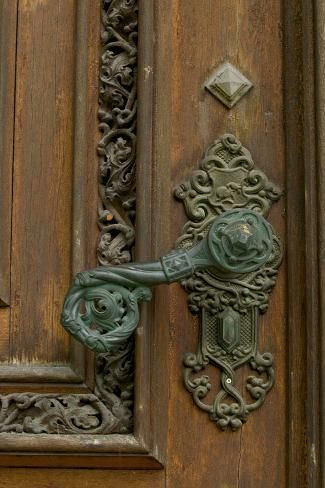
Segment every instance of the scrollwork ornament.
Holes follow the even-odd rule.
[[[100,71],[99,112],[99,126],[102,136],[98,145],[99,165],[99,197],[98,222],[100,233],[97,248],[97,257],[98,265],[113,265],[131,262],[135,236],[134,222],[135,216],[135,189],[137,90],[137,44],[138,22],[138,0],[102,0],[101,62]],[[115,348],[108,353],[96,354],[96,391],[117,420],[114,430],[119,433],[131,433],[133,421],[134,358],[133,340],[120,341]],[[116,373],[120,369],[121,353],[128,372],[121,382],[121,376]],[[104,370],[111,373],[107,377],[114,378],[114,391],[107,381],[103,381]],[[133,304],[137,311],[137,302]]]
[[[125,343],[132,335],[139,321],[138,302],[150,300],[151,292],[149,288],[138,285],[128,277],[132,275],[132,267],[124,266],[121,270],[117,268],[108,269],[104,271],[100,268],[80,273],[75,277],[74,283],[68,294],[64,304],[61,320],[68,332],[87,347],[98,353],[102,353],[114,351],[115,347]]]
[[[264,249],[269,255],[263,265],[242,274],[226,279],[213,269],[199,270],[181,282],[188,294],[189,309],[195,314],[201,313],[201,335],[197,354],[189,353],[184,357],[184,383],[199,408],[208,413],[210,419],[222,430],[238,430],[246,421],[249,413],[261,406],[274,383],[273,358],[270,353],[260,354],[257,350],[258,315],[266,312],[270,294],[275,284],[278,270],[282,257],[281,243],[276,235],[266,227],[266,233],[271,232],[270,239],[258,239],[252,242],[249,233],[242,229],[244,238],[231,247],[229,267],[240,268],[241,251],[246,260],[250,252],[257,265],[259,259],[255,249]],[[175,197],[183,202],[188,220],[184,227],[182,236],[177,240],[177,247],[189,250],[207,236],[216,216],[220,215],[218,235],[213,236],[216,252],[220,257],[220,246],[223,242],[226,253],[222,258],[227,260],[227,250],[236,236],[238,224],[232,226],[228,211],[245,208],[267,217],[272,204],[280,198],[281,192],[255,165],[250,153],[232,134],[226,134],[211,145],[206,151],[199,164],[200,169],[193,172],[189,179],[175,189]],[[247,362],[257,374],[247,378],[246,387],[250,400],[241,394],[236,384],[235,370]],[[206,402],[207,396],[211,397],[212,382],[204,372],[208,364],[218,367],[221,371],[220,388],[213,401]],[[227,221],[222,228],[222,215],[227,211]],[[267,242],[271,243],[270,249],[266,250]]]
[[[130,341],[115,348],[110,355],[98,353],[96,363],[96,384],[94,393],[84,394],[60,394],[22,393],[14,393],[0,396],[0,433],[53,434],[108,434],[115,433],[126,434],[132,431],[133,425],[133,343]]]
[[[101,232],[97,249],[98,262],[102,265],[114,265],[129,262],[131,258],[132,247],[134,243],[135,189],[136,122],[137,108],[137,93],[136,89],[137,71],[137,35],[138,9],[137,0],[102,0],[102,26],[101,41],[102,49],[100,73],[99,114],[99,126],[102,136],[98,145],[99,165],[99,185],[100,201],[98,222]]]

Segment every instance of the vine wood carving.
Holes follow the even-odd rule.
[[[100,198],[98,223],[101,231],[97,249],[98,265],[104,265],[125,263],[130,261],[134,242],[135,196],[136,112],[137,104],[136,81],[137,57],[137,23],[138,9],[137,0],[102,0],[101,65],[100,69],[99,118],[99,127],[102,135],[98,145],[99,165],[99,192]],[[132,339],[108,354],[98,354],[96,358],[96,385],[93,394],[65,394],[59,395],[31,393],[16,393],[0,396],[0,432],[62,434],[107,434],[114,433],[127,434],[133,430],[134,345]]]
[[[114,265],[129,262],[135,235],[134,228],[135,206],[135,173],[137,100],[136,96],[137,60],[137,15],[138,9],[136,0],[103,0],[102,19],[102,56],[100,74],[99,118],[102,137],[98,145],[99,163],[100,204],[99,211],[99,224],[101,231],[98,246],[98,262],[102,265]]]
[[[37,434],[105,434],[115,433],[126,434],[132,430],[133,384],[133,344],[131,342],[117,350],[109,357],[104,354],[98,354],[96,364],[96,386],[93,394],[65,394],[59,395],[31,393],[16,393],[5,395],[0,395],[0,432],[30,433]]]

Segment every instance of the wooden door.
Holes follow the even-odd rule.
[[[295,0],[0,0],[0,361],[0,487],[71,488],[79,487],[178,488],[297,488],[322,486],[323,428],[322,414],[323,346],[322,334],[324,209],[324,68],[323,1]],[[266,313],[258,320],[258,349],[273,354],[275,380],[262,405],[250,414],[243,426],[222,430],[195,402],[183,384],[184,354],[198,350],[201,318],[188,308],[188,295],[179,283],[155,287],[152,302],[141,305],[141,320],[133,339],[110,353],[95,354],[70,337],[59,323],[63,300],[75,273],[88,268],[157,259],[173,248],[190,216],[172,191],[192,176],[208,147],[226,134],[236,137],[251,154],[253,162],[279,190],[267,218],[282,242],[284,255]],[[236,70],[227,74],[228,102],[208,91],[225,62]],[[244,396],[248,365],[238,369],[236,385]],[[215,389],[219,386],[218,368],[206,368]]]

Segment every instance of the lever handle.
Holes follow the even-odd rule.
[[[130,337],[139,323],[138,302],[151,300],[151,292],[149,286],[180,281],[191,276],[195,271],[213,268],[215,274],[221,279],[233,278],[237,275],[254,271],[265,264],[273,250],[273,232],[269,223],[259,214],[252,210],[242,209],[235,209],[227,211],[215,218],[205,238],[189,250],[183,249],[175,249],[156,262],[136,263],[107,267],[100,267],[77,274],[64,302],[61,320],[63,326],[73,337],[92,350],[100,353],[107,352]]]

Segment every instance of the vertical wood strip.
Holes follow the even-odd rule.
[[[156,32],[157,49],[154,136],[155,140],[154,179],[154,193],[153,210],[157,251],[165,252],[172,246],[179,235],[185,219],[182,207],[172,200],[172,189],[191,174],[206,147],[223,133],[234,133],[252,153],[256,165],[266,173],[270,179],[283,188],[285,181],[282,80],[282,2],[206,1],[203,6],[194,0],[180,1],[159,0],[157,8],[159,23]],[[189,312],[184,292],[179,285],[170,285],[167,289],[159,286],[155,291],[155,321],[153,325],[157,348],[151,353],[163,361],[155,366],[165,380],[164,391],[158,391],[168,396],[167,444],[167,487],[180,486],[185,478],[188,487],[207,486],[262,486],[269,487],[285,485],[286,469],[286,441],[287,423],[286,412],[287,371],[285,362],[286,334],[285,295],[285,261],[281,268],[268,311],[259,323],[259,350],[273,352],[276,372],[275,384],[262,408],[253,413],[240,432],[219,432],[209,419],[195,405],[182,383],[182,360],[186,352],[197,351],[199,329],[197,320]],[[215,68],[226,60],[235,65],[254,83],[254,88],[230,111],[203,89],[204,82]],[[283,201],[272,208],[270,219],[277,233],[284,238]],[[208,374],[217,386],[218,372],[213,368],[199,374]],[[240,373],[237,377],[238,384],[246,391]],[[216,461],[216,453],[221,453],[221,457]]]
[[[0,4],[0,306],[5,306],[10,304],[10,270],[11,236],[12,180],[13,147],[14,127],[15,70],[16,60],[17,7],[17,0],[3,0]]]
[[[286,191],[287,207],[287,234],[288,238],[286,252],[288,265],[287,326],[287,340],[289,388],[287,398],[288,432],[287,455],[288,461],[287,480],[288,486],[306,486],[306,475],[304,462],[297,465],[296,459],[306,459],[306,434],[305,430],[306,406],[300,399],[306,397],[305,368],[306,355],[305,346],[306,342],[305,317],[305,290],[301,284],[306,282],[306,277],[304,265],[304,246],[305,230],[304,207],[303,132],[303,116],[300,103],[303,99],[303,89],[301,81],[302,65],[302,17],[301,4],[295,0],[290,0],[284,4],[285,29],[284,48],[284,81],[285,105],[286,151],[287,179],[288,183]]]
[[[173,185],[171,177],[172,171],[171,165],[173,152],[172,135],[171,107],[173,91],[171,63],[171,59],[175,59],[173,51],[173,8],[169,0],[155,0],[154,21],[153,27],[154,31],[153,43],[154,47],[153,136],[151,214],[152,258],[158,259],[174,246],[173,231],[179,230],[176,212],[172,214],[171,210],[173,203],[172,189]],[[173,365],[171,361],[172,348],[170,344],[171,330],[170,317],[171,297],[175,288],[179,289],[178,284],[167,286],[159,286],[155,288],[154,299],[152,306],[153,314],[151,324],[151,355],[152,359],[151,374],[152,389],[159,385],[154,396],[155,400],[152,422],[155,435],[154,451],[166,466],[166,486],[173,486],[168,484],[168,472],[174,455],[173,450],[169,448],[173,417],[173,407],[177,400],[170,396],[171,389],[170,384]],[[181,302],[174,301],[181,307]]]
[[[325,487],[325,3],[321,0],[315,0],[314,4],[315,8],[314,14],[316,31],[316,50],[315,54],[316,82],[316,111],[317,131],[316,135],[317,147],[317,166],[318,194],[319,252],[318,260],[320,292],[319,296],[320,332],[318,337],[320,346],[320,367],[316,374],[320,373],[320,398],[321,406],[319,415],[320,423],[320,458],[319,462],[320,470],[320,486]],[[309,415],[316,415],[313,411]]]
[[[290,385],[288,401],[289,430],[288,443],[288,486],[304,486],[319,488],[321,481],[320,476],[323,464],[320,455],[320,444],[322,417],[320,413],[320,350],[324,339],[320,333],[320,326],[319,275],[323,275],[322,262],[319,258],[318,225],[322,223],[324,208],[320,191],[320,201],[318,206],[318,178],[321,185],[325,154],[324,147],[324,131],[325,127],[322,109],[325,105],[325,98],[323,77],[325,64],[325,49],[323,25],[325,14],[323,2],[315,2],[316,10],[310,2],[304,0],[285,2],[286,33],[285,44],[285,78],[286,108],[285,112],[286,132],[287,169],[288,255],[289,272],[288,277],[288,344]],[[315,26],[318,31],[315,56]],[[304,459],[303,463],[297,464],[296,459]],[[315,125],[316,118],[318,122],[317,133]]]
[[[320,484],[320,425],[321,421],[320,414],[320,376],[319,372],[320,362],[320,334],[319,311],[319,279],[320,269],[318,255],[319,251],[318,244],[318,214],[317,209],[318,197],[316,149],[317,145],[315,119],[316,110],[315,97],[315,18],[314,7],[309,1],[302,1],[302,18],[303,44],[302,48],[303,68],[303,82],[304,90],[303,105],[304,121],[303,130],[304,152],[303,156],[304,165],[305,225],[306,233],[304,241],[305,249],[306,297],[305,302],[306,354],[306,383],[307,391],[306,414],[307,452],[306,458],[307,474],[306,472],[307,486],[318,488]],[[320,106],[324,112],[325,102],[324,93]],[[324,60],[325,52],[325,44],[323,41],[322,46]],[[323,24],[325,17],[324,12],[322,16]],[[324,138],[321,131],[319,136]]]
[[[71,279],[78,271],[96,266],[96,244],[98,232],[97,219],[98,164],[96,158],[96,146],[98,137],[97,120],[98,94],[98,86],[100,26],[100,0],[79,0],[76,4],[76,39],[75,98],[75,117],[73,168],[72,235],[72,260]],[[81,376],[85,376],[89,385],[93,384],[93,354],[71,338],[71,361],[76,372]]]
[[[154,28],[154,2],[148,2],[144,0],[139,0],[138,27],[138,95],[137,120],[136,189],[136,203],[137,207],[136,220],[136,260],[141,261],[150,260],[153,254],[152,243],[152,207],[151,203],[153,190],[152,181],[153,173],[152,160],[153,100],[154,50],[153,44]],[[136,378],[141,378],[140,382],[135,380],[135,407],[134,411],[135,427],[135,435],[146,447],[152,444],[151,420],[156,415],[152,406],[150,382],[154,366],[149,364],[150,352],[150,325],[152,321],[153,308],[151,304],[141,305],[140,322],[136,332],[136,354],[135,358]]]

